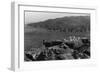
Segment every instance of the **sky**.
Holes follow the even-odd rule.
[[[47,20],[49,19],[53,19],[67,16],[88,16],[90,14],[80,14],[76,13],[78,14],[74,13],[61,13],[47,12],[35,12],[29,11],[25,11],[25,24],[32,23],[34,23]]]

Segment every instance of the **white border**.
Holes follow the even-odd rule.
[[[96,63],[96,49],[92,49],[95,48],[95,44],[94,46],[95,43],[93,42],[95,37],[92,35],[95,35],[95,25],[96,19],[95,21],[96,17],[95,18],[96,14],[96,9],[92,7],[93,8],[89,7],[90,8],[86,7],[85,8],[80,6],[80,8],[76,6],[70,5],[70,6],[68,5],[67,7],[63,7],[49,6],[44,6],[36,5],[21,3],[13,3],[12,6],[13,7],[12,10],[13,15],[12,20],[12,32],[13,30],[12,34],[13,36],[12,41],[13,39],[12,44],[12,56],[13,54],[12,59],[11,69],[16,70],[14,71],[23,70],[28,70],[43,69],[53,68],[58,67],[56,68],[67,67],[71,67],[75,66],[73,67],[82,66],[88,66],[95,65]],[[24,10],[39,11],[43,11],[58,12],[64,12],[79,13],[89,13],[91,16],[91,33],[92,31],[91,36],[91,55],[92,53],[91,59],[81,60],[69,60],[57,61],[53,61],[37,62],[24,62]]]

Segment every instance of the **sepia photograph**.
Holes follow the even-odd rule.
[[[90,35],[90,23],[91,25],[90,14],[88,13],[78,13],[62,12],[38,11],[30,11],[26,10],[25,12],[24,10],[24,60],[25,62],[43,61],[66,60],[74,60],[85,59],[89,59],[91,58],[91,54],[90,49],[91,51],[90,42],[91,42]]]

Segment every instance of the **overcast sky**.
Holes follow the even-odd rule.
[[[49,19],[53,19],[67,16],[86,16],[90,14],[82,14],[68,13],[57,13],[43,12],[27,12],[29,11],[25,12],[25,24],[32,23],[33,23],[46,20]]]

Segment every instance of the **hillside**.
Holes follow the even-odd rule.
[[[28,24],[27,26],[31,26],[32,29],[32,27],[35,28],[41,28],[51,31],[67,32],[90,32],[90,17],[88,16],[73,16],[69,17],[65,17],[53,19],[49,19],[41,22],[33,23]]]

